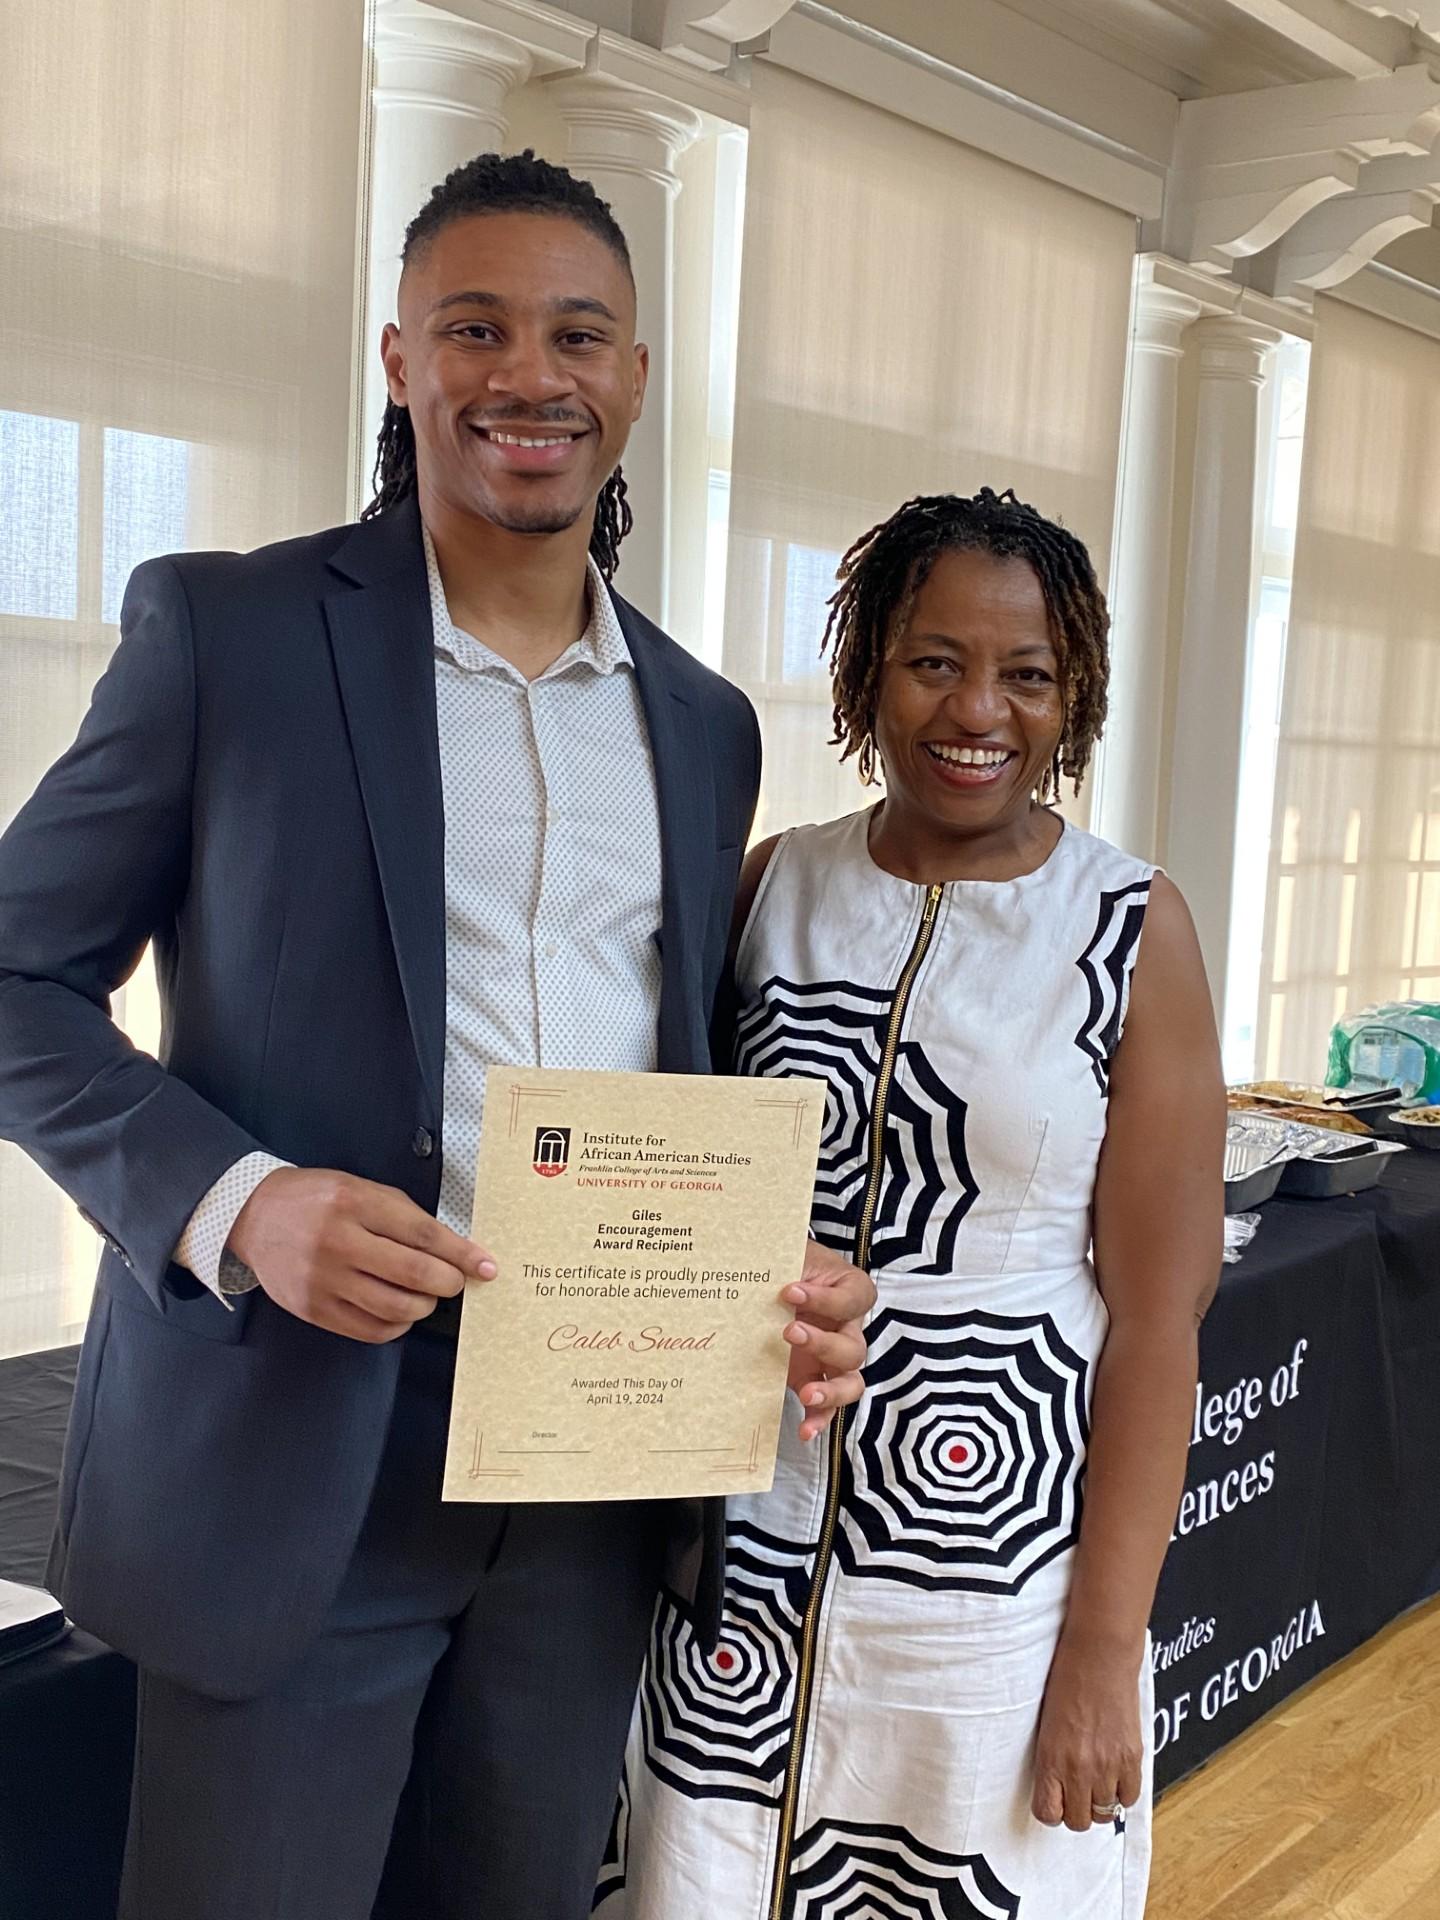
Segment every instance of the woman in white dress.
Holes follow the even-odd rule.
[[[813,1448],[786,1431],[773,1492],[731,1503],[725,1619],[717,1646],[701,1646],[681,1605],[662,1599],[596,1911],[615,1920],[1136,1920],[1144,1908],[1150,1844],[1150,1684],[1146,1624],[1182,1485],[1197,1362],[1196,1331],[1221,1269],[1224,1102],[1214,1024],[1197,942],[1180,893],[1156,869],[1064,822],[1051,806],[1063,774],[1079,785],[1105,714],[1107,613],[1083,545],[1012,496],[912,500],[845,555],[829,628],[837,741],[886,786],[879,806],[756,846],[742,882],[737,1068],[750,1074],[823,1076],[831,1087],[812,1231],[874,1274],[865,1393]]]

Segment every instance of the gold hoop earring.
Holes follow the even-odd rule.
[[[867,731],[858,751],[858,771],[861,784],[867,787],[877,784],[876,753],[873,734]]]

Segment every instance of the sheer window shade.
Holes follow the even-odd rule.
[[[175,548],[248,547],[345,518],[364,12],[363,0],[244,0],[60,0],[46,8],[10,9],[0,96],[0,341],[0,826],[8,820],[73,734],[114,643],[123,582],[141,558]],[[97,1243],[66,1200],[15,1150],[0,1146],[0,1355],[73,1338],[87,1307]],[[117,999],[116,1013],[141,1045],[157,1043],[152,993],[140,975]]]
[[[1009,487],[1082,535],[1104,577],[1112,529],[1135,235],[1129,216],[761,61],[755,62],[741,289],[724,650],[724,668],[756,701],[766,739],[766,779],[757,833],[835,815],[863,802],[851,761],[842,770],[829,740],[829,694],[818,651],[838,557],[859,534],[915,493]]]
[[[1389,997],[1440,998],[1440,458],[1440,342],[1327,296],[1317,301],[1276,781],[1256,1059],[1265,1073],[1312,1079],[1323,1071],[1330,1028],[1340,1014]]]

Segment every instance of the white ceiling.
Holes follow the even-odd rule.
[[[1338,69],[1225,0],[1004,0],[1013,10],[1070,38],[1184,99],[1210,94],[1244,91],[1299,80],[1328,77]]]

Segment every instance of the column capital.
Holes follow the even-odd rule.
[[[1267,357],[1284,336],[1279,329],[1237,314],[1209,316],[1196,321],[1185,331],[1185,346],[1197,354],[1199,376],[1202,380],[1237,381],[1259,388],[1265,383]]]
[[[407,106],[479,118],[498,147],[504,135],[506,97],[529,77],[533,63],[532,50],[516,38],[444,12],[419,0],[384,0],[377,13],[373,43],[376,61],[374,97],[378,107]]]
[[[1184,352],[1182,333],[1199,319],[1203,309],[1198,299],[1146,279],[1137,289],[1135,313],[1135,346],[1137,350],[1181,358]]]
[[[700,134],[702,123],[699,114],[685,105],[597,73],[589,72],[572,76],[560,76],[545,83],[546,97],[552,101],[567,127],[569,163],[583,174],[597,169],[628,175],[662,187],[672,195],[679,190],[673,161]]]

